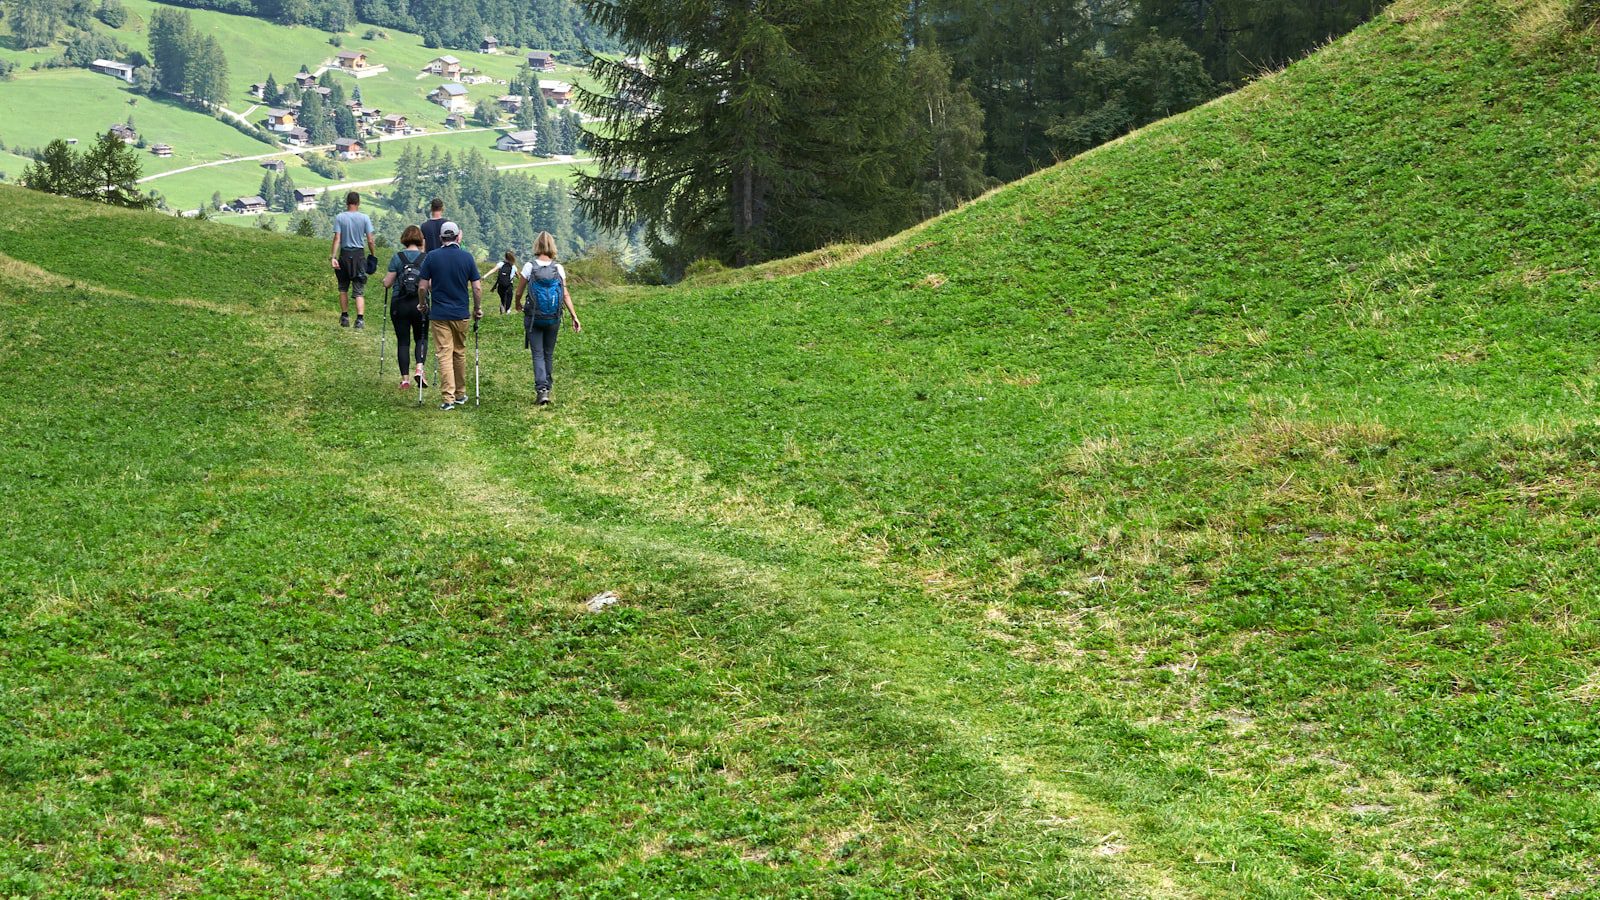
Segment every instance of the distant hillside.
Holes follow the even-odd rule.
[[[286,25],[308,25],[339,32],[362,22],[419,33],[430,47],[476,50],[485,36],[494,36],[505,46],[568,50],[588,47],[601,52],[616,49],[610,37],[587,21],[573,0],[465,0],[443,3],[432,0],[355,0],[352,7],[350,0],[169,0],[174,5],[256,16]]]
[[[712,288],[574,290],[586,329],[560,335],[554,408],[536,407],[519,319],[492,315],[481,324],[483,405],[447,413],[419,407],[378,354],[378,317],[361,333],[337,327],[324,245],[0,189],[0,353],[8,399],[0,415],[0,884],[17,896],[422,897],[426,896],[1288,898],[1589,897],[1600,883],[1600,183],[1600,36],[1567,28],[1563,1],[1402,0],[1345,39],[1232,95],[1076,158],[873,248],[743,272]],[[602,590],[622,602],[588,612]]]
[[[113,125],[131,120],[147,144],[161,142],[173,146],[172,157],[141,156],[148,189],[159,190],[176,209],[195,209],[220,193],[225,200],[255,194],[265,172],[253,157],[280,152],[297,187],[322,188],[346,182],[362,183],[370,191],[392,176],[401,150],[409,146],[459,155],[476,149],[495,166],[526,166],[544,161],[526,154],[496,150],[497,131],[457,131],[444,127],[448,111],[427,98],[445,79],[421,72],[442,51],[426,47],[419,35],[358,24],[335,36],[313,27],[281,25],[255,17],[197,9],[191,13],[197,30],[215,36],[227,58],[229,75],[227,109],[258,125],[266,118],[266,107],[249,93],[250,85],[272,76],[286,85],[302,67],[317,71],[339,51],[330,41],[336,37],[344,47],[363,49],[383,72],[359,79],[335,73],[347,95],[359,88],[366,106],[409,117],[412,126],[429,132],[376,148],[383,156],[343,165],[344,177],[331,178],[307,168],[299,156],[253,139],[214,117],[167,98],[145,96],[117,79],[79,68],[30,69],[61,54],[61,44],[24,51],[13,50],[0,38],[0,58],[18,65],[13,78],[0,82],[0,141],[10,151],[39,149],[56,137],[83,142]],[[496,53],[455,51],[465,68],[490,80],[467,86],[469,105],[501,96],[525,63],[525,53],[512,49]],[[115,39],[133,51],[149,54],[147,22],[163,4],[146,0],[126,0],[127,22],[113,30],[96,21],[96,32]],[[582,83],[586,76],[582,68],[559,63],[555,72],[542,77]],[[572,167],[550,166],[529,171],[542,179],[570,176]],[[22,166],[0,163],[0,170],[15,181]],[[40,114],[59,107],[73,110],[70,116]],[[0,18],[0,36],[7,23]]]

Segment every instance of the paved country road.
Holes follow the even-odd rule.
[[[495,167],[496,171],[507,171],[550,166],[586,164],[595,161],[591,158],[580,158],[564,155],[558,155],[542,161],[518,164],[503,165]],[[313,189],[318,193],[378,186],[392,183],[395,178],[391,177],[371,180],[346,182]]]
[[[138,180],[136,184],[143,184],[165,177],[206,168],[239,163],[255,162],[278,157],[303,155],[309,153],[326,151],[332,149],[332,145],[321,145],[290,150],[282,150],[258,155],[218,160],[175,169],[147,176]],[[439,137],[460,134],[495,131],[501,129],[482,127],[468,128],[403,135],[394,135],[373,139],[369,143],[383,143],[425,137]]]

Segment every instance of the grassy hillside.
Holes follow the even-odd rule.
[[[484,324],[485,406],[446,414],[419,408],[376,373],[376,336],[337,330],[317,246],[287,238],[74,205],[6,189],[0,279],[15,338],[0,345],[14,400],[0,414],[5,554],[0,555],[0,876],[9,892],[346,896],[480,894],[1203,897],[1583,895],[1600,882],[1600,524],[1600,376],[1591,235],[1600,203],[1600,40],[1565,34],[1548,4],[1406,0],[1347,40],[1238,94],[1065,164],[832,268],[697,289],[580,295],[587,333],[561,336],[555,409],[537,410],[514,320]],[[85,267],[72,239],[87,232],[118,250]],[[608,588],[624,602],[592,615],[580,601]]]
[[[131,115],[148,142],[165,142],[175,147],[172,159],[143,156],[144,173],[152,175],[207,162],[274,152],[274,148],[250,138],[222,122],[177,103],[143,97],[115,79],[80,69],[27,70],[28,65],[59,54],[59,47],[17,52],[0,45],[0,58],[12,59],[22,67],[10,81],[0,82],[0,139],[8,147],[37,148],[58,137],[87,140]],[[367,105],[410,116],[415,123],[441,134],[416,141],[427,152],[435,143],[456,153],[475,148],[496,165],[515,165],[535,161],[530,155],[506,153],[494,149],[497,132],[450,134],[442,130],[446,111],[425,98],[443,79],[419,76],[423,65],[444,51],[424,47],[419,36],[384,28],[367,40],[371,26],[359,25],[341,37],[345,47],[367,50],[374,63],[389,66],[389,72],[359,80],[339,75],[346,92],[359,85]],[[261,19],[203,10],[189,10],[197,30],[216,35],[229,60],[232,110],[257,123],[266,115],[248,93],[249,85],[273,73],[280,83],[290,81],[303,64],[315,70],[336,52],[326,32],[306,27],[284,27]],[[162,192],[176,208],[195,208],[219,191],[229,198],[254,191],[262,173],[255,162],[242,162],[155,179],[147,185]],[[148,53],[146,22],[159,4],[150,0],[128,0],[129,21],[117,31],[95,25],[133,49]],[[503,82],[515,75],[526,56],[518,50],[494,55],[453,51],[466,65]],[[390,143],[391,158],[346,165],[348,181],[367,181],[390,176],[403,143]],[[300,187],[325,187],[333,183],[296,164],[293,174]],[[470,86],[473,102],[505,93],[503,83]],[[586,77],[581,69],[562,65],[552,77],[577,82]],[[53,109],[72,109],[70,116],[48,114]],[[558,174],[553,170],[538,173],[542,179]]]

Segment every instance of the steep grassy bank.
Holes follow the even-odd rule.
[[[0,273],[17,339],[0,346],[14,401],[0,416],[5,477],[0,782],[0,864],[13,891],[431,894],[453,889],[514,894],[987,894],[1097,896],[1463,896],[1583,893],[1600,880],[1596,546],[1600,483],[1591,261],[1600,125],[1594,38],[1564,35],[1544,5],[1407,3],[1316,57],[1227,99],[1035,177],[841,266],[787,279],[585,298],[587,334],[562,336],[557,410],[535,411],[514,323],[486,324],[487,405],[461,414],[418,410],[375,375],[375,337],[335,331],[316,251],[293,240],[1,194]],[[85,269],[66,248],[87,232],[128,249]],[[602,588],[621,591],[623,606],[590,616],[577,603]]]

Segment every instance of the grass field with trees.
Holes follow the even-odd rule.
[[[1585,896],[1600,880],[1600,315],[1593,233],[1600,215],[1600,39],[1547,0],[1402,0],[1347,38],[1236,93],[1059,165],[893,239],[661,289],[575,285],[586,332],[559,339],[555,408],[536,408],[518,321],[491,316],[483,325],[484,405],[446,414],[419,407],[378,371],[377,334],[338,330],[324,254],[306,240],[82,204],[0,186],[0,299],[12,334],[0,347],[10,401],[0,413],[0,756],[0,883],[9,895],[396,897],[426,895],[1273,897]],[[622,602],[598,613],[583,602],[608,589]],[[84,265],[83,235],[113,249]]]
[[[113,78],[83,69],[63,68],[32,71],[27,67],[60,54],[60,45],[23,51],[5,48],[6,21],[0,17],[0,57],[20,63],[11,80],[0,82],[0,140],[9,148],[40,149],[53,138],[76,138],[86,144],[106,128],[131,118],[148,143],[165,142],[175,147],[172,158],[143,157],[146,176],[228,157],[256,156],[278,150],[175,100],[145,96]],[[389,72],[359,80],[335,74],[347,94],[359,86],[366,105],[403,114],[438,134],[420,139],[425,150],[436,144],[458,152],[472,146],[501,166],[535,161],[534,157],[495,150],[495,131],[453,135],[443,129],[446,110],[425,98],[443,79],[417,76],[427,61],[447,51],[494,79],[511,80],[526,58],[522,52],[487,54],[426,48],[418,35],[358,24],[339,37],[344,47],[367,49],[375,63],[389,66]],[[258,122],[266,114],[248,94],[248,86],[272,73],[280,84],[291,81],[302,64],[314,69],[341,49],[329,44],[330,33],[313,28],[284,26],[260,18],[196,9],[187,11],[198,31],[215,37],[228,60],[230,109]],[[262,170],[252,161],[187,172],[148,183],[176,208],[191,209],[208,202],[215,191],[230,199],[259,183]],[[125,0],[129,19],[117,30],[96,22],[96,31],[113,35],[132,50],[150,54],[146,25],[157,9],[173,7],[147,0]],[[393,161],[377,160],[345,164],[348,181],[365,181],[393,175]],[[314,188],[332,183],[291,160],[297,185]],[[472,99],[493,99],[506,91],[503,85],[487,84],[469,87]],[[582,83],[584,70],[562,64],[556,73],[539,77]],[[402,143],[390,143],[384,150],[397,153]],[[69,109],[70,115],[50,111]]]

